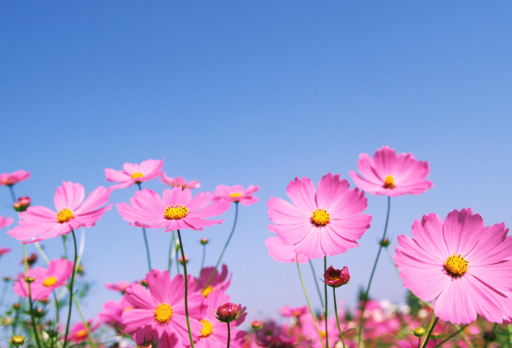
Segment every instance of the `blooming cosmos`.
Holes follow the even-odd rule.
[[[425,161],[417,161],[411,153],[397,155],[395,150],[383,145],[383,147],[375,152],[373,159],[367,154],[360,154],[358,164],[358,169],[363,177],[353,171],[349,171],[349,175],[360,189],[372,194],[394,197],[407,194],[419,195],[434,186],[431,180],[424,180],[429,174],[430,170],[429,163]]]
[[[0,186],[4,185],[11,186],[19,182],[29,179],[31,175],[29,171],[19,170],[12,173],[6,173],[0,174]]]
[[[72,327],[68,336],[68,340],[77,343],[83,342],[89,338],[89,336],[86,328],[83,322],[78,322]],[[91,333],[100,327],[101,323],[99,322],[93,325],[93,319],[90,319],[87,321],[89,330]]]
[[[224,220],[208,220],[203,218],[212,217],[223,213],[229,209],[230,202],[226,201],[220,201],[209,204],[213,201],[209,192],[197,194],[192,200],[190,189],[182,189],[178,187],[171,189],[166,189],[161,198],[157,193],[151,190],[147,189],[135,192],[135,196],[129,200],[131,205],[124,202],[116,205],[119,212],[123,219],[132,223],[133,226],[153,228],[154,229],[165,228],[165,232],[176,230],[186,229],[201,230],[205,227],[220,223]]]
[[[126,289],[130,284],[129,282],[125,281],[119,281],[113,284],[111,283],[106,283],[105,286],[107,289],[120,292],[123,294],[125,293]]]
[[[229,200],[236,203],[240,202],[243,205],[247,206],[255,203],[259,201],[259,199],[251,195],[259,190],[259,186],[250,185],[244,190],[242,185],[235,185],[231,187],[224,185],[217,185],[216,190],[211,193],[215,196],[213,199],[215,201],[225,199]]]
[[[9,248],[0,248],[0,256],[1,256],[10,252],[12,250]]]
[[[294,250],[295,247],[292,245],[285,245],[279,238],[275,237],[269,237],[265,242],[265,244],[269,250],[269,255],[275,260],[279,262],[291,262],[296,263],[297,255]],[[299,254],[298,259],[300,263],[305,263],[309,260],[305,255]]]
[[[0,216],[0,229],[2,229],[12,224],[13,220],[12,218],[4,217],[5,216]]]
[[[132,309],[130,302],[129,304],[124,296],[119,302],[113,300],[109,300],[104,303],[102,307],[103,311],[98,314],[98,319],[102,322],[115,329],[124,330],[125,327],[122,323],[122,313],[126,310]]]
[[[105,169],[106,179],[111,182],[119,182],[119,184],[112,186],[116,189],[121,188],[126,188],[136,183],[139,183],[151,180],[161,175],[164,162],[164,160],[154,160],[151,159],[144,161],[140,164],[124,163],[122,171],[117,171],[109,168]]]
[[[6,232],[16,239],[24,241],[24,243],[32,243],[66,234],[80,227],[92,227],[101,217],[106,211],[111,209],[111,204],[102,208],[108,201],[112,188],[107,189],[101,186],[92,192],[84,202],[85,193],[83,185],[70,182],[63,182],[62,186],[57,188],[54,198],[56,212],[42,206],[34,206],[30,207],[24,212],[20,212],[20,217],[19,226]]]
[[[303,254],[310,258],[322,257],[327,254],[333,256],[358,246],[357,241],[369,227],[372,217],[366,214],[360,214],[367,208],[367,198],[356,188],[351,191],[347,180],[341,180],[339,174],[333,175],[329,173],[321,178],[317,192],[311,180],[305,177],[291,181],[287,188],[287,193],[293,204],[279,198],[271,197],[267,204],[269,217],[276,225],[269,225],[269,230],[276,233],[281,240],[287,245],[295,245],[294,251],[298,254]]]
[[[197,287],[196,286],[196,291],[200,291],[206,299],[212,291],[217,290],[225,291],[229,287],[231,279],[232,274],[230,275],[226,264],[222,264],[222,272],[220,272],[213,267],[206,267],[202,269],[200,273],[200,277],[195,279]],[[210,279],[212,272],[215,272],[212,278]],[[205,286],[209,280],[208,286]]]
[[[308,308],[307,304],[306,306],[305,306],[293,308],[286,305],[285,305],[281,307],[280,311],[282,316],[285,317],[299,317],[306,314],[307,316]]]
[[[51,260],[48,265],[48,268],[37,267],[28,270],[28,277],[35,279],[30,285],[30,293],[33,300],[38,300],[46,298],[50,295],[53,290],[65,284],[73,272],[73,262],[62,258],[61,259]],[[19,280],[15,282],[13,290],[17,294],[22,297],[28,297],[28,287],[25,278],[25,274],[23,274]]]
[[[478,314],[490,322],[500,323],[512,320],[512,279],[510,275],[512,271],[512,238],[507,236],[508,230],[503,223],[485,227],[482,217],[469,209],[451,211],[443,222],[437,215],[432,213],[413,223],[412,230],[413,239],[404,235],[397,237],[400,245],[396,247],[395,262],[405,286],[423,301],[435,301],[434,313],[441,319],[456,324],[467,324],[475,320]]]
[[[192,189],[199,188],[201,183],[197,180],[193,180],[189,182],[187,182],[185,178],[181,177],[177,177],[173,178],[166,176],[163,172],[160,179],[159,177],[159,181],[167,185],[174,187],[181,187],[182,189],[189,188],[187,189]]]

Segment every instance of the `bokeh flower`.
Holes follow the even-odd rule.
[[[4,255],[10,252],[12,250],[9,248],[0,248],[0,256]]]
[[[213,267],[206,267],[201,270],[200,277],[195,279],[196,283],[196,291],[201,291],[201,292],[205,298],[213,291],[216,290],[224,291],[228,289],[231,279],[231,275],[229,273],[227,265],[223,263],[222,268],[222,272],[220,272]],[[208,286],[204,288],[208,281],[209,281]],[[215,272],[212,278],[211,276],[213,271]]]
[[[285,245],[279,238],[275,237],[269,237],[265,242],[265,244],[269,250],[269,255],[275,260],[279,262],[290,262],[296,263],[297,255],[294,250],[295,247],[292,245]],[[305,255],[299,253],[298,257],[299,263],[305,263],[309,260]]]
[[[122,188],[126,188],[134,184],[148,181],[160,176],[163,168],[164,160],[154,160],[151,159],[144,161],[140,164],[124,163],[122,171],[117,171],[109,168],[105,169],[106,179],[111,182],[119,182],[119,184],[114,185],[113,188],[117,189]]]
[[[117,330],[124,330],[126,326],[122,324],[122,314],[124,311],[132,309],[131,305],[124,297],[119,301],[109,300],[104,303],[102,307],[103,311],[98,314],[99,321],[100,321]]]
[[[0,174],[0,186],[4,185],[11,186],[19,182],[29,179],[31,175],[29,171],[19,170],[12,173],[6,173]]]
[[[269,230],[276,233],[281,240],[287,245],[295,245],[294,251],[298,254],[303,254],[310,258],[323,257],[327,254],[333,256],[358,246],[357,241],[370,226],[372,216],[365,214],[360,214],[367,208],[367,198],[356,188],[351,191],[347,180],[341,180],[339,174],[333,176],[330,172],[321,178],[317,192],[311,180],[305,177],[301,179],[297,178],[288,185],[287,192],[293,204],[279,198],[271,197],[267,204],[269,217],[276,225],[269,225]]]
[[[129,282],[125,281],[119,281],[115,283],[106,283],[104,287],[110,290],[121,292],[123,294],[125,293],[126,289],[130,284]]]
[[[160,179],[159,177],[159,181],[163,183],[172,187],[179,187],[183,189],[195,189],[200,187],[200,183],[199,180],[193,180],[189,182],[187,182],[185,178],[181,177],[176,177],[172,178],[165,175],[163,172]]]
[[[77,344],[86,340],[88,340],[89,336],[87,329],[84,324],[83,322],[79,322],[72,326],[68,335],[68,340]],[[93,319],[89,319],[87,322],[89,330],[91,333],[98,329],[102,323],[98,322],[95,324],[93,324]]]
[[[299,317],[308,313],[308,306],[297,307],[293,308],[285,305],[281,307],[280,311],[282,316],[285,317]]]
[[[251,195],[259,190],[259,186],[250,185],[244,190],[242,185],[235,185],[231,187],[224,185],[218,185],[215,191],[211,192],[214,196],[213,200],[215,201],[225,199],[237,203],[239,202],[243,205],[247,206],[255,203],[260,200],[256,197]]]
[[[2,216],[0,216],[0,229],[7,227],[12,224],[13,220],[13,219],[8,217]]]
[[[360,189],[372,194],[379,195],[386,195],[393,197],[408,194],[419,195],[434,186],[431,180],[424,180],[429,174],[430,170],[429,163],[425,161],[417,161],[411,153],[407,154],[403,153],[398,156],[395,150],[387,146],[384,146],[375,152],[373,159],[367,154],[360,154],[358,164],[358,170],[364,176],[361,176],[353,171],[349,171],[349,175]]]

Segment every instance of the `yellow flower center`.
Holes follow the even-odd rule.
[[[320,336],[323,338],[327,337],[326,336],[326,332],[324,331],[320,331]]]
[[[386,188],[393,189],[395,188],[394,179],[392,175],[387,175],[384,180],[384,184],[383,187]]]
[[[86,336],[87,336],[87,331],[85,330],[79,330],[76,334],[76,336],[75,334],[76,338],[82,338]]]
[[[330,220],[330,216],[328,212],[324,209],[316,209],[313,213],[311,217],[311,222],[317,227],[319,227],[324,226],[328,224]]]
[[[188,215],[189,209],[187,208],[183,205],[171,205],[166,208],[164,215],[165,219],[172,220],[179,220],[184,218]]]
[[[173,315],[173,310],[171,306],[165,303],[161,303],[163,304],[159,304],[154,312],[154,319],[159,322],[162,323],[168,323],[171,319]]]
[[[69,221],[73,219],[74,217],[73,212],[68,208],[63,208],[65,209],[61,209],[57,214],[57,221],[60,223],[64,223]]]
[[[132,179],[138,179],[143,177],[144,176],[143,173],[139,172],[134,172],[136,173],[132,173],[131,176]]]
[[[465,258],[459,254],[458,256],[454,253],[452,256],[448,257],[448,258],[445,262],[445,268],[451,275],[456,277],[460,277],[466,273],[469,261],[465,260]]]
[[[48,278],[47,278],[43,281],[43,285],[46,287],[50,287],[54,286],[57,282],[57,278],[55,277],[50,277]]]
[[[213,325],[209,320],[203,319],[199,321],[203,324],[203,327],[201,331],[200,332],[202,337],[207,337],[211,335],[213,331]]]
[[[241,197],[243,195],[240,193],[233,193],[228,197],[233,198]]]
[[[206,299],[207,297],[214,289],[211,285],[210,285],[206,287],[202,292],[203,295]]]
[[[125,311],[131,310],[134,308],[130,307],[126,307],[126,308],[122,310]]]

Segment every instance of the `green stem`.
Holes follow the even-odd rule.
[[[65,258],[68,259],[67,245],[67,241],[66,240],[67,236],[66,235],[62,235],[62,239],[63,243],[64,251]]]
[[[470,325],[468,324],[465,325],[457,331],[449,336],[441,342],[434,347],[435,348],[440,347],[445,343],[449,341],[451,339],[457,335],[464,329],[468,326]]]
[[[328,287],[326,282],[324,282],[325,302],[324,318],[325,322],[325,332],[326,346],[327,348],[329,347],[328,336],[328,302],[327,287]],[[324,274],[326,273],[327,269],[327,259],[325,254],[324,256]]]
[[[13,204],[17,202],[15,193],[14,192],[13,185],[8,185],[10,192],[13,202]]]
[[[76,236],[75,238],[74,230],[71,230],[72,236],[73,236],[74,250],[74,260],[73,271],[69,288],[69,307],[66,328],[65,332],[63,348],[66,348],[68,340],[69,327],[70,323],[72,309],[73,289],[74,280],[76,272],[77,266],[76,264],[77,260],[77,253],[78,255],[77,249]]]
[[[26,246],[27,245],[23,244],[24,268],[25,266],[25,281],[27,285],[29,302],[29,308],[32,326],[37,345],[38,348],[42,348],[41,347],[37,330],[34,316],[32,300],[31,295],[30,282],[27,281],[28,275],[28,263],[26,255]]]
[[[186,319],[189,336],[191,347],[192,348],[194,348],[194,344],[193,339],[191,332],[191,331],[188,308],[188,279],[187,274],[186,263],[187,262],[183,262],[183,266],[185,282],[185,298],[184,296],[185,303],[185,307]],[[185,261],[185,256],[180,233],[180,230],[177,230],[182,258]]]
[[[54,301],[56,308],[56,328],[58,328],[59,324],[59,312],[60,310],[57,296],[55,291],[56,290],[52,291],[54,299]]]
[[[201,265],[200,271],[201,273],[204,267],[205,258],[206,252],[206,244],[205,245],[204,243],[203,248],[202,260]]]
[[[323,348],[325,348],[325,344],[324,343],[317,324],[316,318],[311,306],[306,289],[301,275],[300,268],[298,260],[298,255],[296,255],[296,262],[299,276],[302,286],[303,290],[305,294],[308,306],[314,322],[315,323],[315,327],[317,331]]]
[[[308,260],[308,262],[311,268],[315,282],[316,287],[320,300],[320,304],[321,302],[322,307],[324,307],[324,301],[322,297],[320,289],[318,283],[318,279],[317,279],[315,271],[312,263],[311,260]]]
[[[469,348],[473,348],[473,345],[471,344],[469,340],[465,334],[462,330],[460,330],[460,326],[458,325],[454,325],[455,328],[460,331],[460,335],[461,335],[462,338],[468,346]]]
[[[339,328],[340,337],[342,342],[343,348],[345,348],[344,338],[343,337],[343,333],[341,329],[339,320],[337,306],[337,302],[335,292],[336,288],[334,286],[333,288],[333,296],[335,312],[337,322],[338,330]]]
[[[50,260],[46,254],[43,250],[38,242],[33,243],[47,264],[49,264]]]
[[[150,273],[152,268],[151,266],[150,253],[149,248],[146,231],[145,227],[142,227],[143,230],[143,234],[145,245],[147,257],[149,271]],[[140,181],[139,183],[138,181],[137,184],[140,192],[142,190]]]
[[[233,235],[237,223],[238,213],[238,207],[239,203],[235,201],[235,207],[236,207],[234,223],[231,232],[225,245],[220,255],[215,267],[208,280],[204,286],[203,290],[206,289],[216,273],[216,271],[218,268],[225,251]]]
[[[486,340],[484,347],[485,348],[487,348],[490,341],[488,340]],[[492,330],[492,332],[493,334],[498,324],[496,323],[495,323]]]
[[[358,348],[361,344],[362,334],[362,330],[364,318],[364,314],[372,281],[374,276],[380,255],[383,247],[382,243],[379,243],[380,245],[370,278],[365,294],[363,301],[363,305],[361,311],[359,328],[358,337]],[[383,236],[381,240],[385,238],[388,226],[390,211],[390,205],[391,203],[389,195],[388,197],[388,203],[387,214],[384,231]]]
[[[228,333],[227,344],[227,348],[231,347],[230,346],[230,323],[226,323],[228,328]]]
[[[73,294],[72,296],[75,303],[75,305],[78,311],[82,321],[86,329],[88,335],[88,339],[89,345],[93,348],[95,348],[95,345],[92,339],[90,330],[89,325],[90,324],[86,321],[84,316],[80,308],[79,303],[75,295]]]
[[[429,330],[425,339],[422,345],[422,348],[424,348],[426,347],[429,340],[433,331],[433,330],[437,323],[439,319],[438,317],[434,316],[433,315],[433,320],[431,323]]]
[[[507,325],[507,330],[509,342],[509,348],[512,348],[512,327],[511,325]]]
[[[174,250],[175,246],[175,238],[174,231],[172,231],[172,235],[170,244],[169,248],[168,265],[168,269],[169,275],[171,274],[172,258],[173,260],[172,251]]]

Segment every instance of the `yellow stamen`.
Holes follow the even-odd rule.
[[[210,285],[206,287],[202,292],[203,295],[206,299],[207,297],[214,289],[211,285]]]
[[[386,188],[393,189],[395,188],[394,179],[392,175],[387,175],[384,180],[384,184],[383,187]]]
[[[202,337],[207,337],[211,335],[213,331],[213,325],[209,320],[203,319],[199,321],[203,324],[203,327],[201,331],[200,332]]]
[[[324,226],[328,224],[330,220],[330,216],[328,212],[324,209],[316,209],[313,213],[311,217],[311,222],[317,227],[319,227]]]
[[[233,198],[241,197],[243,195],[240,193],[233,193],[228,197]]]
[[[179,220],[184,218],[188,215],[189,209],[187,208],[183,205],[171,205],[166,208],[164,215],[165,219],[172,220]]]
[[[82,338],[86,336],[87,336],[87,331],[85,330],[80,330],[75,334],[76,338]]]
[[[126,308],[122,310],[125,311],[131,310],[134,308],[130,307],[126,307]]]
[[[43,282],[43,285],[46,287],[51,287],[57,283],[57,278],[55,277],[48,277],[50,278],[46,278]]]
[[[165,303],[161,303],[163,304],[159,304],[154,312],[154,319],[159,322],[162,323],[168,323],[171,319],[173,315],[173,310],[171,306]]]
[[[454,253],[452,256],[448,257],[448,258],[445,262],[445,268],[451,275],[456,277],[460,277],[466,273],[468,266],[469,261],[465,260],[465,258],[459,254],[458,256]]]
[[[138,179],[143,177],[144,176],[143,173],[139,172],[134,172],[136,173],[132,173],[131,176],[132,179]]]
[[[68,208],[63,208],[65,209],[61,209],[57,214],[57,221],[60,223],[64,223],[69,221],[73,219],[74,217],[73,212]]]
[[[324,331],[320,331],[320,335],[322,338],[326,338],[326,332]]]

